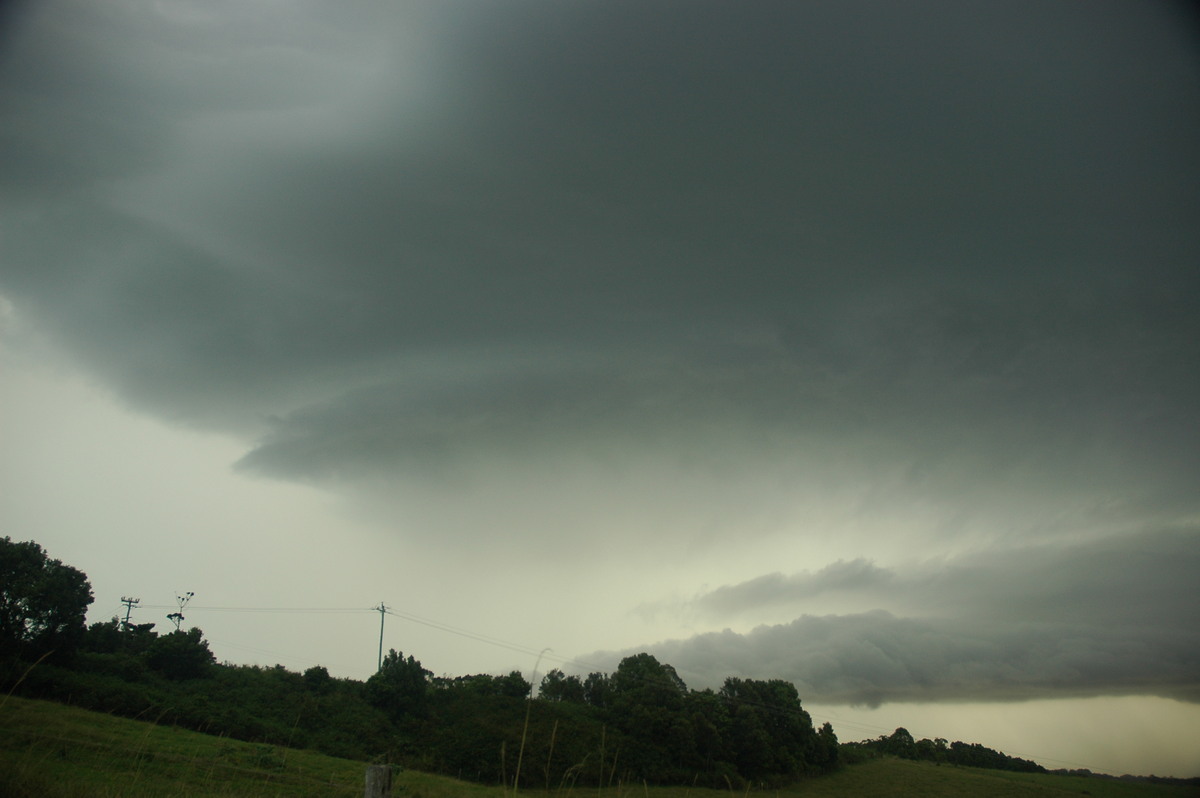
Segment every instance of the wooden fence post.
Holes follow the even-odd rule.
[[[366,770],[365,783],[365,798],[392,798],[392,772],[391,765],[384,765],[368,765]]]

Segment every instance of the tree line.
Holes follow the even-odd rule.
[[[816,730],[793,685],[780,680],[726,679],[720,690],[689,690],[673,668],[645,652],[623,659],[613,673],[590,673],[585,679],[553,669],[542,679],[535,697],[530,683],[515,671],[505,676],[431,677],[414,658],[392,651],[379,672],[366,681],[367,699],[421,744],[407,752],[422,768],[480,781],[555,787],[567,784],[639,783],[720,785],[777,784],[833,769],[838,763],[838,741],[829,723]]]
[[[306,748],[360,760],[387,761],[480,782],[543,787],[629,783],[698,784],[723,787],[781,783],[834,768],[838,762],[838,741],[829,723],[816,730],[792,683],[728,678],[719,690],[689,690],[674,668],[645,653],[623,659],[614,672],[575,676],[554,669],[541,680],[538,690],[517,671],[504,675],[433,676],[416,658],[391,650],[377,673],[364,682],[332,677],[322,665],[297,673],[283,668],[218,664],[199,627],[159,634],[152,623],[130,624],[115,618],[85,626],[85,613],[93,598],[85,573],[49,557],[36,542],[16,542],[0,538],[0,685],[4,690],[251,741]]]
[[[899,727],[890,735],[881,736],[875,739],[842,744],[842,751],[847,759],[856,760],[884,755],[896,756],[900,758],[946,764],[1021,772],[1048,773],[1045,768],[1033,761],[1010,756],[977,743],[949,742],[944,738],[915,740],[907,729]]]

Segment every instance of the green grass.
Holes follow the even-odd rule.
[[[240,742],[146,722],[138,722],[52,703],[10,697],[0,709],[0,794],[15,796],[45,796],[52,798],[82,796],[362,796],[363,764],[302,751]]]
[[[1197,794],[1197,790],[1179,786],[1129,783],[1103,779],[1044,774],[1024,774],[885,758],[847,767],[833,774],[803,781],[782,790],[751,791],[756,794],[786,798],[993,798],[1064,798],[1085,795],[1101,798],[1186,798]],[[730,798],[730,791],[678,788],[643,788],[641,784],[602,790],[579,788],[573,791],[571,798],[703,798]],[[733,795],[744,795],[744,791],[734,791]]]
[[[9,798],[157,798],[165,796],[211,797],[278,796],[291,798],[362,797],[366,764],[306,751],[237,741],[147,722],[134,721],[48,702],[9,697],[0,708],[0,795]],[[503,791],[421,773],[405,771],[397,774],[395,794],[412,798],[503,797]]]
[[[892,796],[896,798],[982,796],[1001,798],[1065,798],[1069,796],[1091,795],[1101,798],[1185,798],[1196,794],[1195,790],[1179,786],[1121,782],[1112,780],[1048,774],[1031,774],[961,767],[888,758],[883,758],[848,767],[832,775],[803,783],[787,794],[815,798]]]
[[[362,796],[366,764],[282,747],[241,742],[146,722],[129,720],[48,702],[10,697],[0,705],[0,794],[8,798],[157,798],[161,796],[313,796]],[[1188,788],[1038,774],[1019,774],[882,758],[849,767],[834,774],[804,781],[788,789],[758,793],[786,798],[834,798],[987,796],[1025,798],[1090,795],[1102,798],[1184,798],[1197,792]],[[401,798],[511,798],[513,792],[407,770],[396,774],[394,794]],[[729,798],[731,791],[690,788],[654,788],[637,783],[605,788],[579,787],[549,791],[526,789],[519,794],[571,798]]]

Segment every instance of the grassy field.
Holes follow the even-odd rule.
[[[128,720],[51,703],[9,697],[0,706],[0,794],[8,798],[156,798],[160,796],[313,796],[362,796],[366,764],[298,750],[241,742],[143,722]],[[1182,798],[1198,793],[1186,788],[1034,774],[1018,774],[886,759],[848,767],[833,775],[805,781],[784,791],[767,790],[765,794],[799,798],[836,798],[972,796],[1022,797],[1091,795],[1103,798]],[[398,798],[505,798],[505,790],[405,770],[397,775],[395,794]],[[552,795],[557,798],[728,798],[731,792],[686,788],[657,788],[625,783],[604,789],[523,790],[523,794]]]
[[[0,709],[0,794],[7,796],[212,796],[362,796],[363,765],[310,753],[228,740],[146,722],[133,721],[47,702],[9,698]]]

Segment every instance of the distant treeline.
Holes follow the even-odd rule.
[[[1056,769],[1048,772],[1057,775],[1104,779],[1125,782],[1159,784],[1178,786],[1200,787],[1200,777],[1194,777],[1188,778],[1130,775],[1113,776],[1101,773],[1095,773],[1089,769],[1082,768],[1078,769]]]
[[[899,727],[889,736],[884,736],[871,740],[843,743],[841,747],[846,759],[853,761],[880,755],[890,755],[907,759],[974,767],[1022,772],[1044,773],[1049,771],[1035,762],[1007,755],[976,743],[950,742],[943,738],[915,740],[907,729]]]

